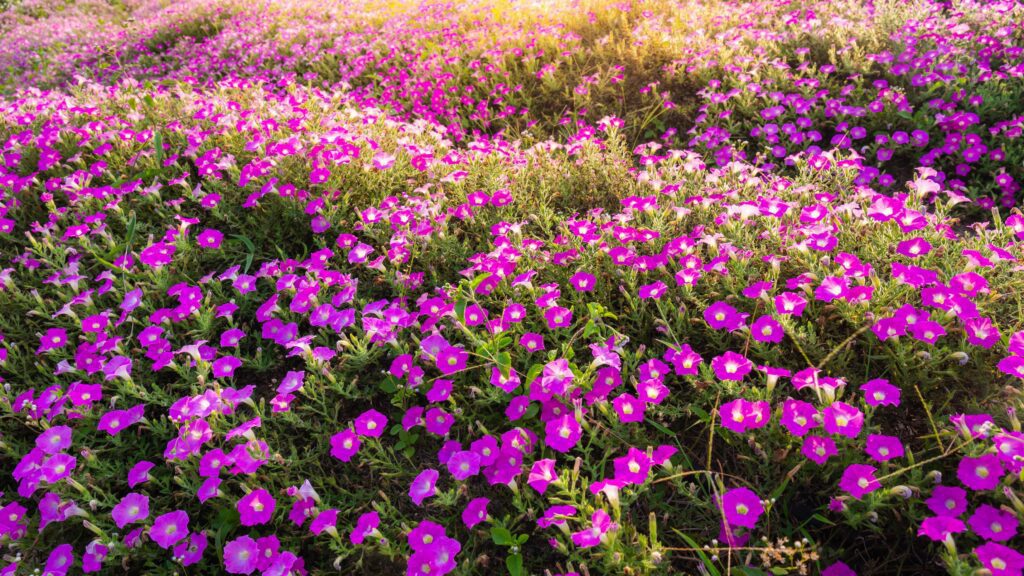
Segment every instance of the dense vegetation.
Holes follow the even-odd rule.
[[[1024,219],[1017,207],[1024,175],[1024,4],[1014,1],[697,0],[408,2],[19,0],[0,16],[0,575],[95,572],[145,574],[712,574],[1021,574],[1024,570],[1024,436],[1018,414],[1024,407]]]

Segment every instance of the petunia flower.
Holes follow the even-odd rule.
[[[552,459],[543,459],[534,461],[526,483],[539,493],[543,495],[549,484],[557,480],[558,476],[555,467],[556,461]]]
[[[164,549],[167,549],[183,539],[189,534],[188,523],[189,525],[189,518],[187,512],[180,510],[176,510],[160,516],[155,519],[149,531],[150,538],[159,546]]]
[[[256,541],[248,536],[244,535],[224,544],[223,556],[225,571],[231,574],[252,574],[257,568],[257,564],[259,557],[259,551]]]
[[[859,500],[865,495],[878,489],[881,485],[875,477],[876,468],[870,465],[858,464],[850,464],[844,471],[841,479],[839,483],[840,488]]]
[[[276,508],[276,501],[267,490],[261,488],[254,490],[240,499],[235,503],[240,516],[240,523],[244,526],[254,526],[267,523],[271,518]]]
[[[487,520],[488,516],[487,507],[491,501],[485,497],[479,497],[472,500],[467,504],[462,513],[462,519],[467,528],[472,529],[477,525]]]
[[[144,520],[149,516],[149,500],[147,496],[137,493],[129,493],[120,500],[113,508],[111,514],[115,524],[121,530],[125,525]]]
[[[753,529],[764,512],[764,509],[759,497],[750,489],[741,487],[728,490],[720,497],[720,507],[726,523],[732,528],[739,527]]]
[[[563,453],[567,452],[577,445],[582,435],[582,429],[580,424],[572,413],[568,413],[559,418],[548,421],[545,427],[545,443],[553,450]]]
[[[997,455],[991,454],[985,454],[978,457],[962,457],[959,463],[957,473],[958,479],[971,490],[980,491],[995,489],[999,484],[1005,471]]]
[[[1003,542],[1016,537],[1019,523],[1015,515],[1011,512],[999,509],[987,504],[981,504],[967,521],[973,532],[984,539]]]
[[[409,495],[415,505],[421,506],[423,501],[436,493],[435,485],[440,473],[437,470],[428,468],[422,471],[412,482],[409,489]]]
[[[356,545],[360,545],[364,543],[367,538],[375,535],[379,535],[378,529],[380,522],[379,514],[375,511],[371,511],[362,514],[357,520],[356,524],[350,536],[350,541]]]

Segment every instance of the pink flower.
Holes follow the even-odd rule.
[[[761,342],[780,343],[784,337],[785,333],[781,324],[769,315],[764,315],[755,320],[750,327],[751,335],[755,341]]]
[[[238,501],[236,506],[240,516],[240,521],[243,526],[253,526],[267,523],[271,518],[276,507],[276,501],[266,489],[257,489],[244,496]]]
[[[710,327],[716,330],[721,330],[734,331],[743,325],[745,320],[745,316],[740,314],[734,307],[723,301],[717,301],[705,309],[703,313],[703,317]]]
[[[231,574],[252,574],[257,568],[257,563],[259,556],[257,544],[255,540],[248,536],[242,536],[225,544],[223,552],[225,571]]]
[[[856,438],[862,429],[864,416],[862,412],[856,408],[846,403],[837,401],[825,408],[822,413],[824,429],[830,434],[836,434],[851,438]]]
[[[149,500],[147,496],[136,493],[130,493],[121,499],[119,503],[113,507],[111,515],[118,528],[122,529],[125,525],[139,521],[145,520],[149,514]]]
[[[900,389],[891,385],[886,379],[874,379],[867,382],[861,386],[861,390],[864,394],[866,403],[871,406],[889,405],[890,406],[898,406],[900,402]]]
[[[354,422],[356,433],[362,436],[377,438],[381,437],[387,426],[387,418],[378,411],[372,409],[363,413],[356,418]]]
[[[574,274],[570,279],[570,282],[577,292],[589,292],[593,290],[596,283],[596,279],[594,275],[586,272],[581,271]]]
[[[646,404],[629,393],[624,393],[614,399],[612,403],[615,410],[621,423],[643,422],[645,416]]]
[[[572,449],[579,441],[582,435],[582,429],[579,423],[571,413],[567,413],[561,417],[548,421],[545,427],[545,443],[552,449],[558,452],[565,453]]]
[[[572,325],[573,311],[564,307],[554,306],[544,311],[544,317],[547,323],[549,329],[563,328]]]
[[[634,447],[630,447],[626,455],[618,458],[614,459],[613,464],[615,472],[614,478],[618,481],[640,485],[646,482],[652,463],[646,452],[639,450]]]
[[[186,537],[189,532],[188,528],[189,518],[186,512],[181,510],[176,510],[157,517],[154,521],[149,531],[150,537],[157,545],[164,549],[167,549]]]
[[[349,462],[352,458],[360,449],[361,442],[356,433],[349,429],[346,429],[332,436],[330,441],[331,445],[331,456],[344,462]]]
[[[810,430],[817,427],[819,425],[815,418],[819,416],[818,411],[812,404],[791,398],[788,398],[784,403],[780,424],[787,429],[790,434],[797,437],[802,437]]]
[[[884,462],[896,458],[901,458],[904,454],[904,448],[898,437],[874,434],[870,434],[867,438],[865,450],[868,455],[873,459],[879,462]]]
[[[36,446],[46,454],[52,455],[65,450],[71,446],[72,440],[72,428],[62,425],[52,427],[39,434],[36,439]]]
[[[439,471],[429,468],[422,471],[414,480],[411,484],[409,490],[409,495],[412,500],[417,506],[421,506],[423,501],[436,493],[435,483],[439,477]]]
[[[362,514],[357,520],[356,525],[350,536],[351,542],[356,545],[361,545],[369,537],[379,533],[378,529],[380,522],[379,514],[375,511],[371,511]]]
[[[802,314],[807,304],[806,298],[802,295],[796,292],[783,292],[775,297],[774,301],[777,314],[783,315],[790,315],[798,317],[802,316]]]
[[[839,454],[835,442],[831,438],[815,436],[807,436],[804,440],[801,450],[803,455],[817,464],[822,465],[832,456]]]
[[[974,550],[975,554],[984,567],[988,569],[993,576],[1020,576],[1024,568],[1024,555],[1012,548],[993,542],[987,542]]]
[[[472,451],[457,451],[448,458],[446,463],[449,471],[455,479],[460,481],[465,480],[479,473],[481,464],[481,460],[480,455]]]
[[[593,513],[591,521],[591,526],[580,531],[573,533],[571,537],[574,544],[580,548],[588,548],[596,546],[600,544],[604,536],[612,527],[612,522],[610,517],[603,509],[598,509]]]
[[[664,282],[656,281],[656,282],[639,287],[638,293],[639,299],[658,299],[666,293],[669,287]]]
[[[555,467],[556,461],[552,459],[544,459],[535,461],[529,474],[527,484],[537,491],[538,493],[543,494],[550,483],[556,481],[558,477]]]
[[[922,522],[917,535],[927,537],[932,540],[940,542],[944,541],[953,534],[960,533],[966,530],[965,524],[960,520],[956,518],[948,516],[934,516],[926,519]]]
[[[217,230],[207,228],[200,233],[197,237],[198,245],[203,248],[210,249],[216,249],[220,247],[223,239],[223,234]]]
[[[967,502],[966,491],[958,487],[940,485],[935,487],[930,498],[926,502],[927,507],[936,515],[945,516],[959,516],[965,512],[967,507]]]
[[[464,349],[454,346],[448,346],[440,351],[436,358],[436,366],[443,374],[448,375],[458,372],[465,369],[469,355]]]
[[[998,457],[992,454],[985,454],[978,457],[963,457],[958,464],[957,477],[962,483],[969,488],[976,491],[991,490],[998,486],[1004,473],[1003,467]]]
[[[763,506],[758,496],[748,488],[735,488],[729,490],[722,495],[720,503],[722,513],[726,523],[732,528],[739,527],[753,529],[764,512]]]
[[[336,535],[336,528],[337,518],[339,511],[335,509],[327,509],[320,512],[313,521],[310,526],[310,530],[313,534],[318,535],[327,532],[332,535]]]
[[[967,522],[977,535],[988,540],[992,540],[1001,542],[1009,540],[1016,536],[1019,523],[1014,514],[999,509],[987,504],[981,504]]]
[[[874,474],[877,470],[874,466],[859,464],[851,464],[844,471],[839,484],[840,488],[852,495],[855,498],[859,500],[865,495],[881,487]]]
[[[490,502],[489,498],[480,497],[472,500],[468,503],[462,513],[462,519],[467,528],[472,528],[486,520],[488,516],[487,507]]]
[[[719,409],[722,426],[736,433],[741,434],[753,429],[763,428],[768,423],[770,416],[770,404],[766,401],[753,402],[740,398],[722,405]]]
[[[744,356],[732,351],[728,351],[723,354],[712,359],[711,366],[719,380],[736,381],[741,381],[753,368],[753,364]]]

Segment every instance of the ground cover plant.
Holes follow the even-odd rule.
[[[1024,216],[1018,208],[1024,161],[1024,4],[1017,2],[750,0],[378,2],[21,0],[0,3],[0,524],[0,574],[577,574],[913,574],[1024,574],[1024,439],[1018,412],[1024,407]]]

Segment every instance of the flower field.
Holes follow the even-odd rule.
[[[0,576],[81,574],[663,575],[1021,575],[1024,571],[1024,213],[1024,4],[1018,0],[471,0],[446,3],[434,0],[0,0]]]

